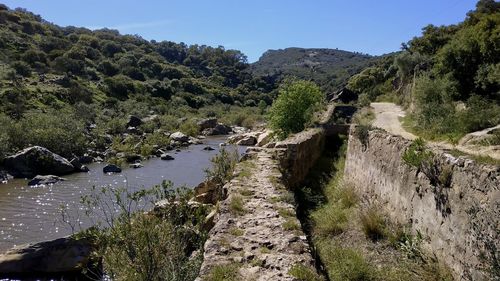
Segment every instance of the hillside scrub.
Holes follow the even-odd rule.
[[[319,87],[312,82],[304,81],[288,81],[280,86],[278,98],[273,103],[269,112],[269,125],[281,139],[285,138],[291,133],[296,133],[302,131],[313,119],[313,114],[324,102],[324,95],[319,88]]]
[[[499,76],[500,50],[498,45],[500,26],[500,4],[492,0],[479,0],[476,6],[476,10],[469,12],[465,20],[457,25],[435,27],[430,25],[423,28],[423,35],[415,38],[404,44],[401,52],[382,57],[375,65],[352,77],[346,87],[360,94],[360,100],[365,106],[371,101],[386,101],[395,102],[406,107],[409,114],[405,123],[409,130],[428,139],[446,140],[455,143],[463,136],[468,133],[497,125],[500,121],[500,80]]]

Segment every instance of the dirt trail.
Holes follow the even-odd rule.
[[[395,135],[399,135],[405,138],[412,140],[417,137],[404,129],[401,124],[400,118],[405,116],[405,111],[399,106],[393,103],[378,102],[370,104],[375,115],[375,119],[373,123],[373,126],[386,130],[386,131]],[[430,145],[440,149],[451,150],[456,149],[464,153],[479,156],[488,156],[492,158],[500,160],[500,146],[485,146],[462,144],[464,142],[460,140],[459,145],[454,145],[450,143],[442,141],[443,142],[428,142]],[[466,137],[470,135],[480,135],[489,132],[492,128],[490,129],[472,133],[467,135]]]

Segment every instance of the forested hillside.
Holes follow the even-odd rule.
[[[291,76],[316,82],[324,91],[331,92],[336,90],[344,84],[353,75],[359,72],[378,59],[372,56],[359,53],[333,49],[323,49],[287,48],[282,50],[269,50],[263,54],[259,60],[251,65],[251,69],[254,74],[259,76],[268,75],[272,77],[284,77]]]
[[[239,51],[196,45],[189,46],[183,43],[147,41],[138,36],[121,35],[115,30],[104,29],[92,31],[85,28],[57,26],[23,9],[12,10],[0,4],[0,128],[0,159],[6,154],[30,145],[41,145],[67,156],[74,153],[82,153],[90,140],[99,140],[103,134],[118,134],[125,131],[127,115],[134,114],[141,118],[153,114],[161,116],[154,126],[169,130],[181,129],[187,133],[193,132],[191,117],[215,116],[226,119],[224,123],[233,123],[251,125],[256,119],[253,108],[245,111],[241,107],[265,106],[272,102],[275,82],[254,77],[247,71],[248,65],[245,55]],[[92,132],[83,133],[89,126],[93,127]]]
[[[449,26],[437,26],[429,25],[423,28],[423,36],[413,38],[402,46],[402,52],[384,58],[375,65],[367,68],[349,80],[348,89],[361,93],[360,102],[365,105],[372,101],[392,101],[404,105],[410,113],[406,121],[407,126],[416,133],[425,137],[449,140],[454,142],[467,133],[498,125],[500,120],[500,3],[490,0],[481,0],[474,11],[469,12],[462,23]]]

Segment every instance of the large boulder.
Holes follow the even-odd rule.
[[[245,134],[243,138],[236,142],[237,145],[248,146],[252,146],[256,144],[257,142],[257,138],[255,135],[249,134]]]
[[[273,137],[272,131],[268,130],[267,130],[258,136],[257,141],[255,145],[259,147],[262,147],[266,145],[272,141]]]
[[[121,173],[121,168],[116,165],[112,164],[110,164],[106,165],[103,169],[103,172],[106,173]]]
[[[48,185],[54,184],[60,181],[65,181],[66,179],[57,176],[51,175],[37,175],[37,176],[30,180],[28,183],[29,186]]]
[[[89,265],[90,256],[92,251],[91,244],[85,240],[77,240],[70,238],[60,238],[55,240],[18,246],[8,251],[0,256],[0,274],[32,274],[36,275],[49,274],[78,273]]]
[[[74,166],[75,170],[76,171],[85,172],[89,172],[89,170],[87,166],[83,165],[80,161],[80,159],[75,157],[69,162]]]
[[[66,159],[61,156],[54,153],[45,148],[38,146],[33,146],[23,150],[14,155],[6,157],[4,161],[4,166],[16,177],[33,177],[37,175],[64,175],[75,171],[74,166]]]
[[[202,134],[206,136],[219,135],[226,135],[232,132],[232,128],[229,126],[219,123],[214,128],[210,128],[203,130]]]
[[[139,117],[132,115],[128,117],[130,118],[129,119],[127,123],[127,127],[137,127],[143,124],[143,122]]]
[[[181,132],[176,132],[170,135],[170,139],[176,142],[188,142],[190,137]]]
[[[217,118],[206,118],[208,119],[203,119],[198,122],[197,123],[198,126],[200,131],[202,131],[206,129],[214,128],[216,127],[218,123],[217,122]]]

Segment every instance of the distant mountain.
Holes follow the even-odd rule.
[[[293,48],[266,51],[257,62],[253,63],[250,68],[253,74],[257,76],[278,76],[282,78],[289,76],[294,76],[302,79],[313,80],[321,86],[326,91],[333,91],[343,85],[353,75],[359,72],[370,64],[375,61],[377,57],[355,52],[344,51],[335,49],[315,48]]]

